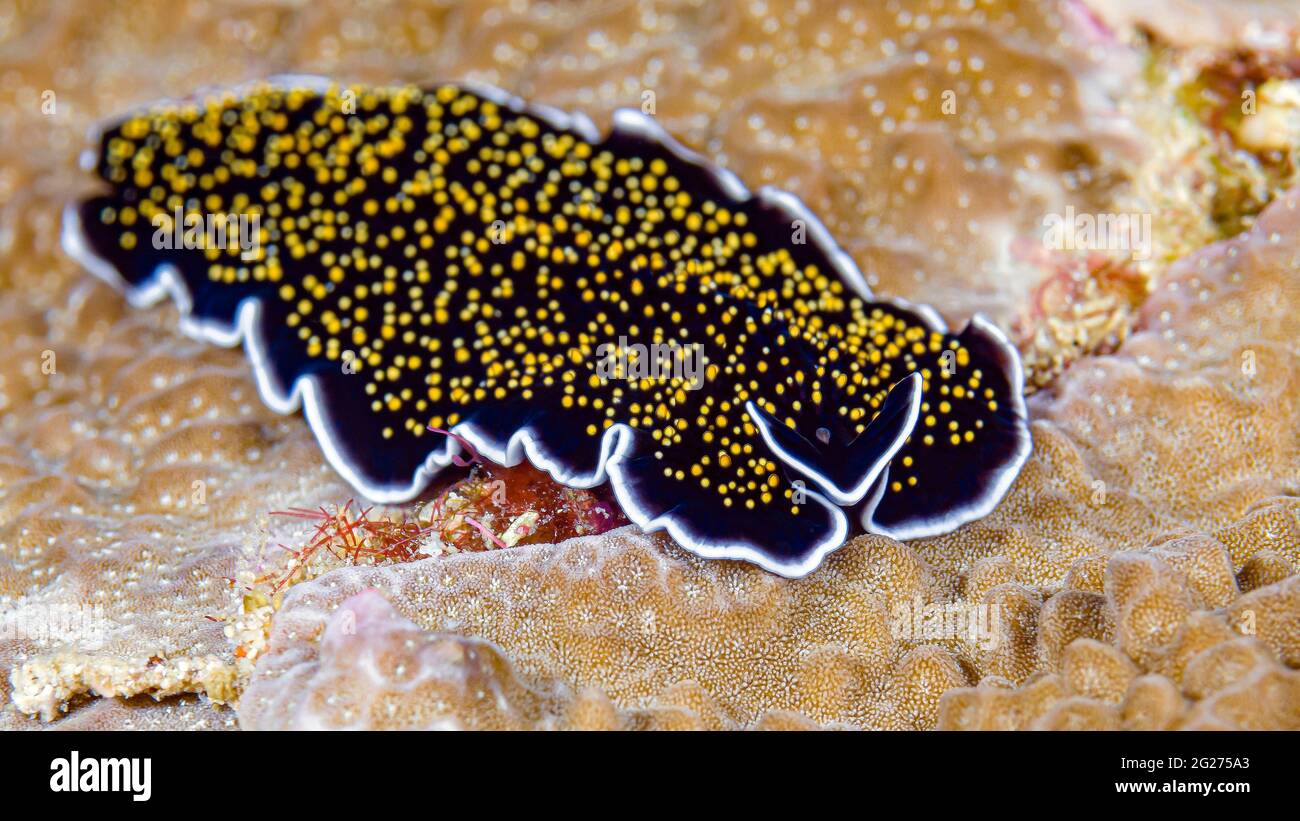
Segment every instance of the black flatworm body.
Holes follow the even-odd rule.
[[[986,514],[1004,494],[1030,451],[1018,353],[994,327],[977,317],[961,333],[950,333],[931,309],[873,298],[856,266],[793,196],[769,188],[751,194],[735,177],[685,150],[640,112],[621,111],[603,139],[588,119],[523,104],[493,88],[340,88],[309,78],[286,79],[149,108],[103,129],[88,163],[109,191],[68,207],[63,242],[74,257],[145,305],[170,294],[180,306],[185,331],[224,345],[245,344],[265,400],[283,413],[302,408],[330,463],[368,498],[386,503],[412,499],[467,441],[494,462],[511,465],[525,458],[565,485],[587,488],[608,481],[629,518],[647,530],[666,529],[681,545],[703,556],[745,559],[788,577],[806,574],[858,529],[909,539],[938,534]]]

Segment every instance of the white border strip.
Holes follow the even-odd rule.
[[[889,391],[898,390],[909,392],[906,424],[900,433],[856,484],[844,490],[831,478],[784,449],[776,440],[767,421],[761,414],[752,399],[746,403],[746,409],[768,447],[785,463],[806,475],[827,493],[831,500],[843,507],[853,506],[861,502],[879,475],[903,446],[914,428],[919,417],[921,403],[923,379],[919,373],[912,373],[891,387]]]
[[[1004,334],[996,326],[977,313],[968,326],[988,335],[1007,351],[1010,368],[1011,403],[1017,431],[1017,449],[1012,459],[999,473],[987,492],[980,498],[968,505],[947,511],[943,516],[925,518],[903,527],[891,528],[880,525],[874,521],[874,511],[883,497],[883,493],[861,511],[860,523],[868,532],[878,533],[900,541],[927,538],[948,533],[965,524],[983,518],[997,506],[1010,488],[1032,451],[1032,439],[1028,424],[1028,414],[1023,391],[1024,377],[1023,368],[1019,355]]]

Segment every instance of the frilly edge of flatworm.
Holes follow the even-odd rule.
[[[859,525],[866,531],[885,535],[900,541],[932,537],[949,532],[962,525],[982,518],[990,513],[1006,494],[1032,451],[1032,440],[1028,431],[1027,412],[1022,389],[1024,382],[1023,367],[1017,351],[1000,329],[977,313],[958,337],[984,347],[986,353],[999,359],[1004,372],[1017,389],[1011,393],[1016,427],[1008,445],[1007,467],[984,471],[976,470],[987,490],[980,497],[961,507],[944,509],[941,516],[913,516],[905,522],[886,520],[882,515],[883,493],[871,493],[858,510]],[[881,490],[888,481],[889,467],[887,464],[878,481]]]
[[[664,529],[685,548],[704,557],[748,560],[778,574],[794,577],[808,574],[847,539],[851,523],[842,506],[856,506],[857,522],[866,529],[903,539],[941,534],[984,515],[1000,501],[1028,456],[1031,447],[1021,386],[1024,380],[1017,352],[997,329],[977,315],[963,332],[993,347],[1006,372],[1012,419],[1005,462],[981,480],[986,489],[971,504],[912,522],[878,521],[875,515],[883,500],[889,465],[916,422],[920,394],[916,379],[906,379],[894,387],[908,392],[898,405],[906,413],[905,430],[880,448],[879,454],[850,488],[773,446],[789,467],[808,476],[830,499],[810,489],[804,492],[824,517],[819,526],[824,536],[795,556],[779,557],[753,543],[711,540],[708,533],[693,526],[691,516],[678,511],[691,503],[656,509],[651,495],[640,494],[624,473],[624,461],[635,456],[633,430],[622,423],[613,424],[600,438],[600,456],[593,471],[585,474],[544,456],[534,430],[525,423],[504,439],[495,438],[468,419],[451,428],[491,461],[510,466],[526,458],[564,485],[588,488],[608,481],[628,517],[645,530]],[[175,266],[163,263],[133,286],[115,266],[96,253],[85,236],[78,202],[65,209],[62,241],[67,252],[95,274],[125,292],[133,306],[151,306],[170,294],[182,315],[180,327],[189,336],[230,348],[243,342],[264,402],[285,415],[301,408],[330,465],[365,496],[382,503],[404,502],[418,495],[461,449],[453,437],[431,451],[406,482],[379,484],[367,480],[346,453],[346,423],[331,418],[326,390],[317,374],[300,376],[287,386],[278,376],[267,349],[262,297],[250,296],[239,301],[234,324],[208,321],[194,315],[191,293]],[[915,315],[930,332],[949,332],[939,315],[928,307],[874,297],[855,263],[832,239],[822,223],[793,195],[767,186],[752,194],[734,175],[679,144],[651,118],[634,109],[615,112],[611,134],[656,143],[692,169],[707,175],[738,205],[755,201],[806,224],[809,242],[835,270],[843,282],[865,300],[891,305]],[[593,144],[602,137],[588,117],[528,103],[495,88],[465,82],[461,87],[514,112],[532,116],[554,129],[570,131]],[[271,79],[268,84],[324,91],[334,84],[320,77],[286,76]],[[774,444],[771,429],[751,407],[750,413],[771,448]],[[131,117],[130,113],[92,131],[91,138],[98,145],[100,134]],[[213,90],[203,90],[189,98],[199,98]]]

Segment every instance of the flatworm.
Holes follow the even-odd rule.
[[[149,305],[170,294],[181,309],[183,331],[226,346],[244,342],[265,401],[280,412],[303,410],[331,465],[364,495],[380,503],[410,500],[468,443],[487,459],[508,466],[527,459],[566,486],[586,488],[608,481],[628,517],[645,530],[666,529],[679,544],[704,557],[745,559],[785,576],[804,576],[858,529],[904,539],[938,535],[987,514],[1005,493],[1030,451],[1019,355],[998,330],[979,316],[953,334],[931,308],[875,298],[853,262],[794,196],[768,187],[752,194],[735,177],[678,145],[648,115],[621,110],[603,139],[589,119],[525,103],[498,90],[474,86],[342,88],[314,78],[293,77],[156,105],[101,129],[82,163],[108,184],[108,192],[68,206],[63,246],[89,269],[125,289],[133,304]],[[602,349],[636,363],[648,350],[694,351],[701,371],[602,371]],[[248,243],[223,242],[198,229],[239,221]]]

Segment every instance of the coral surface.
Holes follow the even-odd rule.
[[[761,3],[634,2],[293,4],[107,3],[82,9],[20,1],[0,33],[0,469],[0,727],[674,727],[1049,728],[1300,727],[1300,193],[1274,191],[1277,148],[1199,119],[1179,96],[1239,49],[1295,58],[1294,19],[1279,4],[1197,3],[1197,16],[1131,12],[1109,1],[834,3],[767,0]],[[936,304],[956,323],[980,309],[1018,338],[1039,388],[1029,403],[1035,452],[1005,501],[988,517],[941,538],[906,543],[859,537],[806,579],[784,580],[742,563],[704,561],[629,528],[564,541],[336,569],[295,583],[267,611],[254,644],[230,628],[274,544],[303,538],[299,528],[269,511],[345,503],[351,492],[327,467],[303,420],[265,409],[241,355],[181,338],[172,307],[136,312],[58,251],[59,211],[89,183],[76,166],[90,124],[151,99],[299,70],[370,83],[479,79],[607,123],[614,108],[635,106],[754,185],[779,184],[806,200],[882,292]],[[1151,252],[1145,260],[1040,254],[1044,215],[1075,211],[1151,214]],[[1285,88],[1271,87],[1260,109],[1285,119]]]

